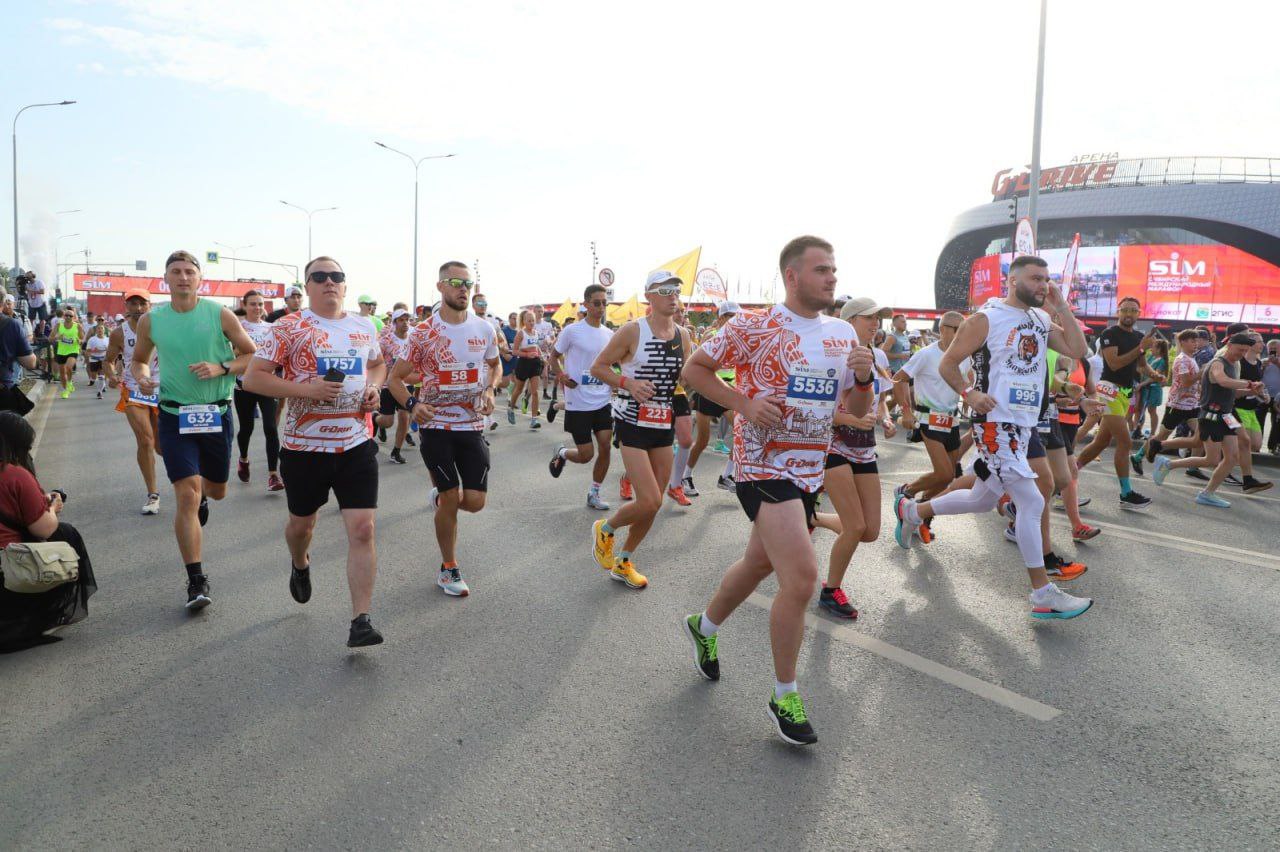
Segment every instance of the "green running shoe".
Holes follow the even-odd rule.
[[[684,629],[693,646],[695,667],[701,676],[712,681],[718,681],[720,676],[718,660],[717,643],[716,635],[704,636],[699,630],[702,614],[688,615],[683,623]]]
[[[797,692],[790,692],[783,695],[781,699],[771,698],[769,702],[770,717],[782,739],[793,745],[805,745],[817,743],[817,736],[808,720],[802,700]]]

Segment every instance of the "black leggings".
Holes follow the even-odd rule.
[[[237,439],[241,458],[248,458],[249,443],[253,433],[255,419],[254,414],[255,405],[261,413],[261,421],[265,439],[268,471],[278,471],[279,441],[276,420],[277,399],[245,391],[237,386],[234,391],[234,403],[238,428]]]

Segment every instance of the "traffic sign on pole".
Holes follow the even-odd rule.
[[[598,276],[598,280],[601,285],[607,288],[611,288],[615,280],[614,273],[611,269],[606,267],[599,270]]]
[[[206,254],[206,262],[212,264],[219,264],[219,253],[215,251],[207,251]]]

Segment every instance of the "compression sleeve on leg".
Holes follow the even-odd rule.
[[[1044,566],[1043,540],[1041,534],[1041,522],[1044,509],[1044,499],[1038,488],[1035,480],[1019,478],[1005,485],[1004,489],[1010,496],[1017,510],[1016,533],[1017,543],[1025,564],[1029,568],[1039,568]]]

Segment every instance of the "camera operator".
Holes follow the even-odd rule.
[[[34,322],[37,317],[47,321],[49,317],[49,309],[45,299],[46,289],[44,282],[37,277],[34,271],[29,270],[16,279],[19,300],[25,302],[28,319]]]
[[[60,520],[67,494],[59,490],[45,491],[37,480],[30,452],[35,437],[33,428],[25,419],[13,412],[0,412],[0,548],[18,542],[61,541],[71,545],[79,558],[79,578],[39,593],[16,593],[0,588],[0,653],[58,640],[44,635],[51,629],[81,621],[88,615],[87,601],[97,588],[89,556],[81,535],[73,526]]]

